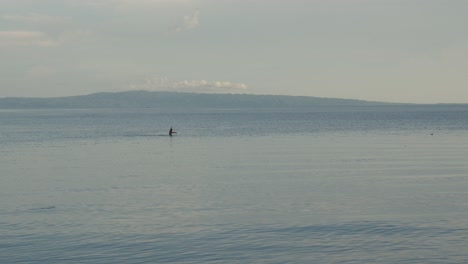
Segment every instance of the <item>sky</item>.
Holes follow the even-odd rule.
[[[54,97],[134,90],[225,93],[293,95],[356,99],[391,102],[432,103],[468,103],[468,0],[137,0],[0,0],[0,97]]]

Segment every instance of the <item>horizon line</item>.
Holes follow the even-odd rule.
[[[47,96],[41,97],[37,96],[33,97],[23,96],[14,96],[0,97],[0,99],[53,99],[75,97],[89,96],[97,94],[110,94],[127,93],[136,92],[159,93],[166,93],[189,94],[219,95],[233,96],[231,95],[256,96],[262,96],[285,97],[298,97],[307,98],[330,99],[345,100],[365,102],[374,103],[391,104],[408,105],[468,105],[468,103],[421,103],[407,102],[409,103],[401,102],[394,102],[386,101],[370,100],[351,98],[325,97],[316,96],[308,95],[297,95],[275,94],[265,94],[243,93],[226,93],[206,92],[184,91],[180,91],[160,90],[156,91],[146,90],[125,90],[121,91],[105,91],[95,92],[84,94],[71,95],[63,96]]]

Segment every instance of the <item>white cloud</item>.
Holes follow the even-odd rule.
[[[0,31],[0,47],[20,47],[29,46],[48,47],[52,47],[59,46],[65,43],[75,41],[84,37],[90,34],[89,32],[85,31],[72,31],[63,33],[57,37],[52,37],[43,32],[39,31]]]
[[[195,80],[186,80],[182,81],[174,82],[170,85],[174,88],[181,89],[202,88],[220,89],[231,90],[243,90],[247,89],[247,85],[242,83],[234,83],[227,81],[217,81]]]
[[[46,23],[57,22],[63,20],[63,18],[61,17],[47,15],[43,14],[35,13],[30,13],[28,14],[15,14],[3,15],[2,18],[4,20],[16,22],[27,23]]]
[[[41,46],[46,45],[49,41],[45,33],[38,31],[0,31],[0,46],[29,46],[33,45],[36,46]]]
[[[67,3],[72,6],[79,7],[86,7],[93,8],[97,10],[108,10],[120,12],[125,13],[137,10],[141,11],[142,9],[146,10],[150,10],[155,7],[157,8],[178,5],[176,6],[185,5],[192,5],[193,0],[67,0]]]
[[[199,11],[197,10],[191,15],[184,16],[182,23],[176,29],[177,32],[186,31],[192,30],[200,26],[199,17]]]
[[[44,33],[35,31],[0,31],[0,39],[3,40],[16,40],[31,39],[40,38],[44,36]]]
[[[139,5],[143,4],[146,5],[151,4],[170,3],[183,3],[192,2],[189,0],[120,0],[119,3],[131,4],[135,5],[135,4]]]
[[[228,81],[216,81],[198,80],[194,80],[172,81],[167,78],[151,78],[146,80],[140,84],[134,84],[129,87],[133,90],[151,90],[168,91],[191,92],[201,92],[222,93],[237,92],[246,90],[249,87],[243,83],[236,83]]]

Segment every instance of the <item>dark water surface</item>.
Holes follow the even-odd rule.
[[[190,112],[152,109],[68,110],[0,110],[0,263],[465,263],[468,259],[468,106],[409,106],[407,107],[341,108],[199,111]],[[170,125],[179,133],[174,137],[166,136]]]

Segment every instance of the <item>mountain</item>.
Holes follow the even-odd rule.
[[[14,97],[0,98],[0,109],[58,109],[109,108],[213,108],[217,109],[246,108],[300,107],[323,106],[360,106],[383,105],[391,105],[387,103],[345,99],[325,98],[302,96],[262,95],[234,94],[212,94],[168,92],[129,91],[125,92],[109,92],[78,96],[47,98],[30,98]]]

